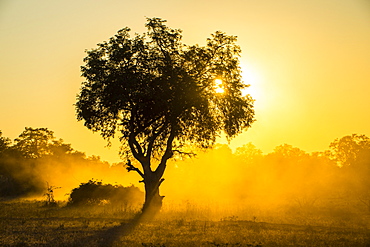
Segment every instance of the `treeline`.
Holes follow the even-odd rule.
[[[88,157],[82,152],[73,149],[70,144],[66,144],[62,139],[57,139],[52,131],[45,128],[27,128],[13,141],[3,136],[0,130],[0,198],[11,198],[37,196],[42,196],[51,188],[60,188],[52,191],[60,199],[65,199],[66,193],[70,193],[72,189],[92,179],[111,183],[116,186],[124,182],[126,186],[133,180],[129,178],[122,164],[110,164],[102,160],[97,156],[92,156]]]
[[[370,139],[364,135],[353,134],[333,141],[326,151],[320,152],[308,153],[300,149],[287,144],[276,147],[273,152],[266,154],[250,143],[238,148],[234,152],[226,145],[218,145],[215,149],[205,153],[199,153],[196,158],[178,162],[167,171],[166,178],[167,182],[163,186],[164,194],[174,194],[179,187],[179,198],[197,198],[204,201],[229,202],[234,206],[241,206],[245,203],[252,203],[269,205],[278,204],[294,205],[301,208],[306,208],[322,206],[328,208],[356,208],[370,213]]]
[[[162,189],[167,201],[175,200],[179,201],[186,200],[212,202],[229,201],[235,206],[242,206],[244,202],[270,205],[278,203],[287,203],[303,208],[315,207],[320,205],[329,208],[348,207],[370,212],[370,139],[364,135],[353,134],[334,140],[325,151],[309,153],[287,144],[277,146],[272,153],[265,154],[251,143],[246,144],[233,152],[227,145],[218,145],[213,149],[206,152],[198,151],[196,157],[182,161],[173,159],[168,165]],[[122,163],[112,165],[96,156],[87,157],[84,153],[75,150],[61,139],[55,138],[53,132],[45,128],[27,128],[13,141],[0,135],[0,197],[42,196],[47,190],[48,186],[63,187],[54,191],[59,198],[75,189],[75,193],[89,189],[91,193],[105,201],[106,190],[116,193],[116,191],[125,191],[119,185],[124,182],[125,186],[137,183],[139,179],[136,173],[128,173]],[[87,195],[86,200],[94,200]],[[105,185],[96,181],[103,180]]]

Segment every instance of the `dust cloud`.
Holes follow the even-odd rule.
[[[43,157],[36,160],[18,159],[11,159],[5,160],[6,166],[6,172],[7,176],[2,175],[3,185],[10,184],[14,189],[8,193],[22,196],[28,198],[39,198],[43,196],[48,186],[54,187],[54,196],[56,200],[66,200],[69,194],[73,188],[77,188],[81,184],[93,179],[107,184],[129,186],[132,184],[137,184],[137,180],[134,174],[127,173],[123,164],[115,164],[111,165],[107,162],[101,161],[98,156],[86,157],[81,153],[71,155],[66,155],[63,157]]]
[[[266,217],[284,212],[288,215],[294,213],[293,215],[323,213],[343,217],[361,212],[370,213],[370,141],[366,136],[353,134],[333,141],[324,152],[308,153],[296,147],[286,144],[276,147],[273,152],[265,154],[251,143],[246,144],[233,151],[226,145],[217,144],[214,149],[206,151],[194,151],[198,154],[193,158],[176,159],[169,161],[164,175],[165,181],[160,188],[160,193],[165,196],[162,212],[181,212],[187,217],[204,217],[217,219],[237,216],[247,220]],[[12,196],[42,198],[48,186],[53,186],[54,199],[67,201],[69,192],[90,180],[101,181],[106,184],[129,186],[134,185],[144,191],[143,184],[139,183],[140,177],[134,172],[127,172],[124,163],[110,164],[96,156],[88,157],[83,153],[61,145],[54,145],[53,153],[34,159],[24,158],[10,148],[0,154],[0,191],[3,196]]]
[[[363,212],[370,212],[370,183],[368,179],[370,175],[370,151],[369,147],[358,141],[358,136],[354,134],[349,142],[344,144],[348,149],[343,149],[340,145],[345,138],[336,141],[331,144],[331,149],[321,152],[307,153],[300,149],[286,144],[276,147],[274,151],[268,154],[264,154],[251,143],[244,145],[233,152],[227,145],[218,145],[213,150],[198,153],[196,158],[170,163],[165,177],[166,181],[162,187],[162,192],[166,197],[168,209],[176,210],[191,211],[196,211],[194,207],[198,207],[209,213],[208,217],[243,217],[249,221],[257,216],[276,215],[283,211],[287,214],[335,214],[339,217],[346,217],[347,213]],[[344,155],[350,157],[355,145],[362,146],[357,148],[357,158],[350,164],[344,166],[340,165],[338,158]]]

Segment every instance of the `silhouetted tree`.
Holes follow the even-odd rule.
[[[240,162],[247,163],[252,163],[259,159],[260,159],[263,157],[262,152],[259,148],[258,150],[255,145],[251,143],[247,143],[242,146],[237,148],[235,154],[238,158],[239,158]]]
[[[6,166],[7,152],[9,149],[11,144],[11,140],[9,138],[5,137],[2,136],[2,131],[0,131],[0,197],[7,195],[10,191],[11,187],[8,185],[11,185],[12,181],[7,175],[6,170]]]
[[[14,145],[12,148],[19,152],[26,158],[40,158],[49,155],[60,156],[64,154],[70,154],[75,152],[70,144],[65,144],[62,139],[56,139],[54,136],[54,132],[45,128],[35,128],[26,127],[24,131],[14,141]]]
[[[45,180],[53,179],[48,175],[54,174],[56,170],[61,169],[65,170],[72,163],[77,160],[79,164],[83,164],[86,159],[83,153],[73,150],[70,144],[65,144],[62,139],[56,139],[53,132],[45,128],[30,128],[26,127],[24,131],[15,139],[12,146],[9,138],[2,137],[0,132],[0,197],[15,197],[31,195],[38,195],[49,188],[45,187]]]
[[[24,131],[19,135],[19,137],[14,140],[14,146],[12,147],[21,152],[25,158],[39,158],[45,155],[50,154],[50,150],[49,147],[52,142],[54,138],[53,131],[51,131],[46,128],[38,128],[34,129],[32,128],[26,127]]]
[[[357,197],[367,208],[370,213],[370,142],[370,138],[364,135],[352,134],[353,135],[341,137],[330,144],[330,158],[336,162],[341,167],[341,177],[342,183],[346,185],[346,189],[350,195]]]
[[[271,154],[284,158],[288,158],[293,159],[291,158],[299,159],[307,155],[304,151],[291,145],[287,144],[276,146],[273,153]]]
[[[334,140],[330,145],[330,155],[333,160],[337,162],[338,165],[343,166],[347,166],[356,163],[361,156],[370,149],[370,140],[367,136],[363,135],[352,134],[351,136],[345,136],[339,139]]]
[[[18,178],[18,177],[23,176],[25,170],[21,168],[25,162],[23,156],[11,146],[11,139],[4,137],[3,138],[0,130],[0,197],[13,197],[28,193],[31,190],[35,188],[27,182],[22,184]]]
[[[236,38],[218,31],[209,38],[204,48],[198,45],[188,46],[181,42],[181,30],[168,28],[164,20],[157,18],[149,18],[146,25],[148,33],[131,38],[129,34],[130,28],[124,28],[106,42],[99,44],[97,48],[87,51],[87,56],[83,61],[87,64],[82,67],[82,75],[86,79],[77,98],[76,108],[78,120],[83,120],[86,127],[95,132],[100,132],[103,138],[110,140],[118,131],[122,145],[122,152],[129,159],[133,156],[141,165],[141,169],[129,160],[126,169],[136,171],[143,179],[146,194],[143,212],[158,211],[163,200],[159,193],[159,187],[162,182],[167,160],[174,156],[174,152],[181,153],[186,145],[194,145],[204,148],[211,147],[222,129],[230,139],[251,125],[254,117],[253,100],[249,95],[243,96],[241,90],[247,87],[242,81],[239,64],[240,47],[235,44]],[[216,90],[217,86],[216,79],[222,80],[222,90]]]
[[[2,137],[2,131],[0,131],[0,155],[9,148],[11,144],[11,140],[10,139],[6,137]]]

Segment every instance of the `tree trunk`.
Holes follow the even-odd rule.
[[[175,136],[175,132],[171,129],[171,133],[167,140],[166,149],[157,168],[153,172],[150,161],[155,138],[159,135],[154,135],[154,137],[150,139],[151,142],[149,143],[146,155],[145,156],[140,145],[136,140],[134,134],[130,136],[129,143],[132,152],[135,158],[140,162],[142,167],[142,171],[136,167],[131,164],[130,160],[128,160],[127,164],[127,170],[130,171],[134,170],[142,177],[145,187],[145,201],[143,206],[141,215],[138,215],[139,219],[152,219],[160,210],[162,206],[162,201],[164,196],[159,196],[159,188],[161,184],[164,180],[162,177],[166,168],[166,163],[168,159],[172,157],[173,153],[172,148],[172,143]]]
[[[161,183],[163,180],[155,177],[153,173],[151,175],[144,179],[145,187],[145,200],[140,218],[145,220],[149,220],[153,219],[155,215],[159,212],[162,206],[162,201],[164,197],[165,196],[160,196],[159,191],[159,187]]]

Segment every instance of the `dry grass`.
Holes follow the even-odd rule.
[[[134,212],[127,212],[107,206],[103,207],[79,209],[69,208],[44,208],[40,202],[1,202],[0,220],[0,246],[148,246],[156,247],[171,246],[309,246],[370,246],[370,233],[368,216],[364,215],[355,219],[341,218],[331,214],[324,217],[307,212],[275,211],[275,216],[270,212],[261,213],[250,208],[246,211],[240,211],[238,215],[220,216],[217,220],[217,212],[210,209],[189,204],[187,208],[176,211],[166,207],[155,221],[138,224],[134,230],[129,223],[129,218],[134,216]],[[268,218],[274,220],[266,222]]]

